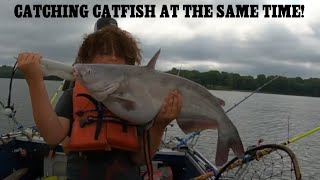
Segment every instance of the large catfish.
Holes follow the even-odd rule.
[[[159,111],[165,98],[171,91],[176,89],[180,91],[183,103],[181,111],[176,120],[179,126],[185,134],[196,131],[202,131],[208,129],[218,129],[218,139],[215,163],[219,166],[225,163],[228,158],[229,148],[231,148],[237,157],[242,158],[244,154],[244,150],[241,139],[236,128],[224,111],[221,106],[221,100],[213,95],[204,87],[196,83],[181,77],[157,71],[154,68],[160,52],[160,49],[146,66],[119,65],[107,64],[78,64],[74,65],[77,80],[79,80],[83,86],[87,88],[92,97],[100,101],[115,114],[124,119],[136,124],[145,124],[153,120],[156,115]]]

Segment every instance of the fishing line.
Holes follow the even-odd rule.
[[[243,99],[237,103],[232,107],[228,110],[225,112],[227,113],[236,107],[251,96],[260,90],[264,87],[269,84],[273,81],[280,77],[281,76],[277,76],[275,77],[269,81],[258,88],[254,91],[248,96]]]
[[[287,136],[288,140],[287,138],[288,142],[290,139],[290,113],[288,116],[288,128],[287,126],[288,130],[288,136],[287,134],[288,138]]]
[[[15,74],[15,73],[17,70],[16,66],[18,62],[19,61],[16,61],[12,69],[12,71],[10,79],[9,90],[8,94],[7,107],[5,108],[9,108],[13,111],[14,110],[14,106],[12,105],[11,107],[11,102],[12,86],[13,78]]]
[[[5,109],[5,105],[0,101],[0,105],[1,105],[3,109]]]

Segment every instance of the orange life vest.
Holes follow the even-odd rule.
[[[103,150],[110,150],[113,148],[136,152],[139,150],[140,146],[138,139],[137,130],[137,126],[131,125],[125,121],[120,119],[107,109],[102,103],[97,101],[90,96],[89,96],[88,92],[79,82],[75,82],[75,85],[73,91],[73,114],[74,120],[72,124],[72,128],[68,150],[71,151]]]

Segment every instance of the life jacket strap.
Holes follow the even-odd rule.
[[[81,94],[77,94],[77,96],[85,97],[86,98],[94,104],[96,108],[95,110],[82,111],[78,111],[77,114],[81,116],[82,115],[86,112],[91,111],[96,111],[98,114],[95,135],[94,134],[94,139],[97,140],[101,131],[103,122],[103,116],[105,111],[106,113],[106,107],[100,102],[99,102],[89,95],[88,94],[84,94],[80,93]],[[81,127],[81,122],[80,125]]]

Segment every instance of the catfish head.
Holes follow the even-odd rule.
[[[105,100],[108,96],[116,91],[119,87],[121,83],[125,78],[125,72],[123,68],[123,66],[125,67],[129,65],[126,65],[104,64],[76,64],[75,66],[74,64],[75,76],[76,80],[78,80],[89,92],[94,98],[101,101]]]
[[[75,64],[74,67],[75,73],[75,77],[89,92],[94,98],[100,101],[104,100],[116,91],[120,86],[126,79],[129,74],[133,68],[133,65],[107,64]],[[155,65],[160,53],[160,48],[157,53],[154,55],[146,66],[149,69],[154,70]]]

